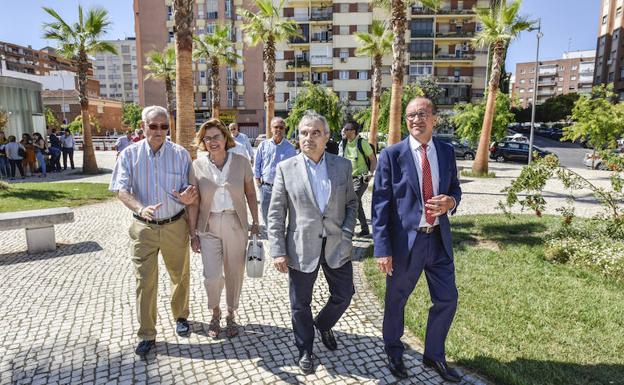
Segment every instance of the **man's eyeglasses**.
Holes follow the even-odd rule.
[[[419,112],[411,113],[410,113],[406,115],[406,119],[409,121],[413,121],[417,117],[422,120],[427,119],[430,115],[428,112],[424,111],[417,111]]]
[[[203,137],[203,141],[207,142],[216,141],[220,141],[224,140],[224,136],[221,134],[217,134],[217,135],[210,137],[212,136],[205,136]]]
[[[164,124],[158,125],[160,124],[155,124],[151,123],[153,124],[148,124],[148,128],[151,130],[156,130],[158,129],[163,130],[167,130],[169,129],[169,125],[168,124]]]

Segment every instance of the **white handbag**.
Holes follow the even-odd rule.
[[[246,264],[247,276],[251,278],[261,278],[263,274],[264,266],[264,258],[265,260],[263,242],[259,241],[256,234],[254,234],[251,241],[249,243],[247,249],[246,260]]]

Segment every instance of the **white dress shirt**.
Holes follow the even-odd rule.
[[[309,181],[311,185],[316,202],[321,212],[324,212],[327,206],[331,192],[331,183],[328,176],[324,153],[318,164],[316,163],[304,154],[304,157],[306,165]]]
[[[206,159],[208,171],[214,182],[219,186],[215,192],[211,208],[211,212],[219,213],[228,210],[234,210],[234,207],[231,196],[226,187],[228,183],[229,170],[231,161],[231,157],[229,154],[222,170],[212,163],[208,157]]]
[[[429,162],[433,187],[433,196],[437,196],[439,192],[439,171],[437,153],[435,146],[431,138],[427,144],[427,158]],[[410,134],[409,141],[411,150],[418,175],[419,189],[421,200],[423,200],[423,181],[422,160],[422,144]],[[427,227],[431,226],[426,219],[426,213],[425,202],[423,201],[422,206],[423,210],[421,216],[419,227]],[[436,216],[433,226],[438,225],[440,220]]]

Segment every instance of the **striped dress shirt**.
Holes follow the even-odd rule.
[[[155,212],[155,220],[170,218],[177,214],[186,206],[173,196],[173,191],[182,192],[188,185],[188,175],[191,163],[191,157],[187,150],[181,146],[166,140],[159,150],[154,154],[145,138],[132,146],[127,147],[120,155],[114,169],[109,188],[110,191],[117,192],[121,190],[125,190],[132,194],[143,206],[155,205],[162,202],[162,206]]]

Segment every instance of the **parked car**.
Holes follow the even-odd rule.
[[[255,139],[253,146],[256,147],[258,147],[261,142],[265,140],[266,140],[266,134],[259,134]]]
[[[528,162],[529,147],[528,143],[513,142],[509,141],[505,141],[503,142],[494,142],[490,148],[490,159],[494,159],[498,162],[514,161],[524,163]],[[533,146],[533,152],[538,154],[541,158],[552,153],[541,149],[537,147]]]
[[[608,164],[607,162],[603,160],[599,152],[589,152],[584,155],[583,164],[587,167],[599,170],[608,170],[619,171],[617,165],[612,164]],[[622,149],[618,149],[611,151],[615,154],[620,156],[624,156]]]
[[[435,135],[435,138],[444,142],[448,143],[452,145],[454,149],[456,158],[462,158],[468,160],[474,160],[476,151],[472,148],[466,144],[460,143],[454,136],[450,135]]]

